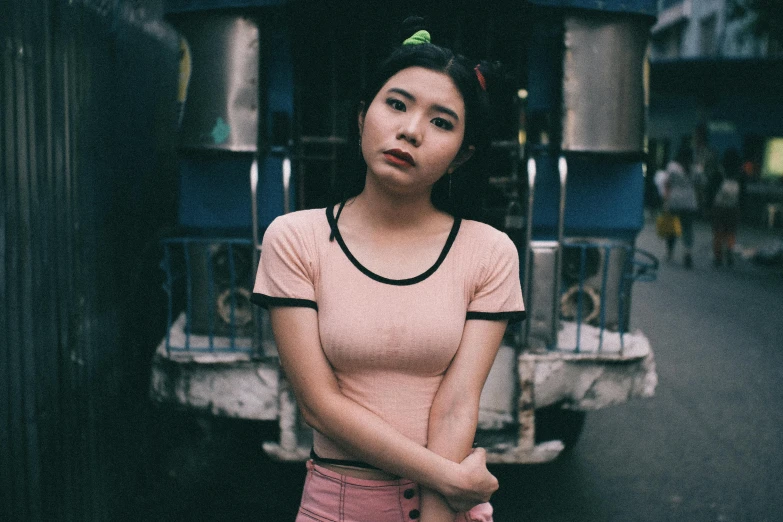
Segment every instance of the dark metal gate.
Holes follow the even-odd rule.
[[[139,424],[138,405],[146,390],[149,337],[158,337],[164,325],[144,324],[146,307],[158,307],[153,259],[157,259],[155,231],[172,219],[174,166],[178,45],[175,33],[162,22],[162,7],[158,1],[44,0],[3,0],[0,4],[0,181],[0,520],[100,520],[126,518],[127,494],[139,477]]]

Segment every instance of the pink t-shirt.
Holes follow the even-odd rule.
[[[466,320],[481,319],[519,321],[525,316],[520,284],[518,253],[507,235],[479,222],[457,219],[439,258],[432,267],[417,277],[399,280],[387,279],[370,271],[353,256],[343,240],[333,216],[333,208],[295,212],[275,219],[264,235],[252,301],[262,306],[304,306],[317,310],[321,345],[345,396],[375,413],[400,432],[420,444],[426,445],[429,413],[437,389],[458,348]],[[317,431],[314,435],[314,450],[322,458],[356,460],[355,456],[348,454]]]

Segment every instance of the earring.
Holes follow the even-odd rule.
[[[448,195],[448,199],[451,200],[452,186],[452,181],[453,175],[451,170],[449,173],[449,178]]]

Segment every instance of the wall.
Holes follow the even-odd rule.
[[[128,496],[141,473],[138,467],[141,444],[133,403],[146,392],[145,339],[137,325],[149,318],[144,311],[155,307],[157,259],[155,232],[170,218],[164,209],[171,208],[174,137],[176,128],[177,39],[160,19],[161,7],[153,1],[132,3],[89,0],[12,0],[3,4],[0,28],[4,45],[0,70],[0,145],[1,151],[0,300],[0,520],[103,520],[127,518]]]

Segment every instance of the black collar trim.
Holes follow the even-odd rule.
[[[433,265],[423,273],[415,277],[404,279],[392,279],[381,276],[371,271],[361,264],[352,254],[345,243],[341,235],[333,212],[335,206],[326,207],[326,213],[331,231],[343,252],[356,268],[364,274],[372,279],[385,284],[403,286],[415,284],[426,279],[436,271],[445,259],[457,235],[462,221],[460,217],[455,217],[453,225],[446,242],[439,257]]]

